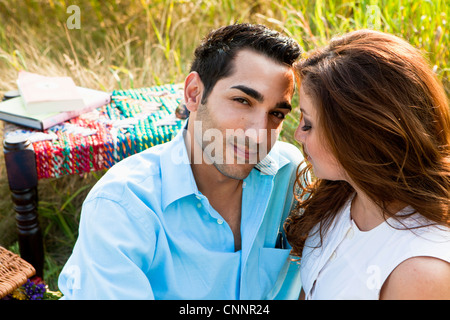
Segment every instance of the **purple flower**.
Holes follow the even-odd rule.
[[[46,291],[46,285],[42,283],[36,284],[28,279],[26,284],[22,285],[25,290],[25,294],[29,297],[30,300],[42,300]]]

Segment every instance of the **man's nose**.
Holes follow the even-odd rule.
[[[267,114],[263,114],[265,115],[254,116],[249,123],[245,131],[245,135],[249,140],[259,144],[267,140],[268,130],[268,121]]]

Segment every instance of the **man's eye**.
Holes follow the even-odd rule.
[[[286,119],[285,118],[285,114],[281,112],[276,112],[278,111],[271,113],[276,117],[282,120]]]
[[[234,98],[233,100],[239,103],[248,105],[250,104],[247,99],[243,98],[241,98],[237,97],[239,98]]]

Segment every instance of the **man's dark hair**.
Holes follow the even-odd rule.
[[[199,47],[195,50],[193,63],[190,71],[196,71],[199,75],[204,85],[205,89],[202,99],[202,103],[205,103],[208,96],[217,82],[219,80],[230,75],[233,70],[233,59],[240,50],[245,49],[251,49],[268,57],[282,64],[292,66],[300,55],[301,49],[296,41],[262,25],[245,24],[235,24],[219,28],[209,33],[203,40]]]

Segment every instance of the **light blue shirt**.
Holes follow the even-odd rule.
[[[278,141],[267,157],[255,167],[244,181],[243,188],[241,218],[241,250],[235,252],[233,232],[219,213],[211,207],[207,198],[199,192],[194,179],[181,130],[172,141],[153,147],[122,161],[109,170],[93,188],[83,204],[78,238],[72,254],[60,274],[58,287],[67,299],[297,299],[300,291],[299,265],[289,257],[290,249],[275,248],[279,230],[293,203],[293,186],[297,165],[303,158],[298,149],[292,145]]]

